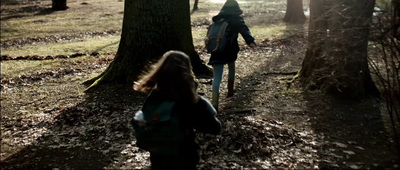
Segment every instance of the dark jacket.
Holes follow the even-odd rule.
[[[238,52],[239,52],[238,37],[239,32],[249,46],[251,43],[255,43],[255,40],[251,34],[251,33],[248,27],[243,19],[240,15],[226,14],[223,13],[223,12],[212,18],[213,22],[219,21],[219,20],[223,19],[228,22],[227,35],[228,42],[229,42],[225,51],[223,52],[213,52],[211,53],[211,57],[208,64],[212,65],[215,64],[226,64],[230,62],[236,61]]]
[[[182,151],[180,155],[176,156],[165,155],[161,155],[154,153],[150,153],[150,158],[152,169],[195,169],[197,164],[199,160],[198,149],[200,148],[195,141],[195,132],[201,132],[215,135],[220,133],[221,129],[221,125],[220,121],[216,117],[216,112],[209,101],[201,96],[197,103],[191,103],[187,101],[176,101],[176,103],[173,107],[173,113],[177,114],[180,124],[181,128],[185,133],[185,141],[182,147]],[[147,98],[143,107],[146,105],[150,105],[154,102],[159,102],[157,101],[164,100],[171,101],[171,98],[157,91],[153,91]]]

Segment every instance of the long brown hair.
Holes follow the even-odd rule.
[[[133,90],[144,92],[149,92],[153,90],[157,90],[167,95],[175,100],[190,101],[194,103],[198,101],[197,87],[197,83],[193,74],[190,59],[185,53],[178,51],[167,51],[161,58],[157,63],[153,65],[151,70],[141,76],[138,81],[134,82]]]

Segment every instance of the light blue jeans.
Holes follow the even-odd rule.
[[[224,64],[214,64],[212,65],[213,69],[213,77],[212,90],[213,94],[215,92],[219,93],[220,85],[220,84],[222,80]],[[228,63],[228,81],[234,81],[235,77],[235,62],[230,62],[232,63]]]

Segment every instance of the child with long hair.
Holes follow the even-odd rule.
[[[184,144],[180,147],[177,155],[173,155],[150,152],[150,160],[152,169],[197,169],[196,166],[199,160],[198,145],[195,141],[195,131],[211,134],[218,134],[221,130],[221,126],[220,122],[216,117],[216,111],[208,100],[198,95],[197,90],[197,82],[193,74],[190,59],[185,53],[178,51],[167,51],[162,57],[153,67],[149,72],[140,77],[138,81],[134,83],[134,90],[142,92],[150,92],[150,94],[146,99],[143,108],[148,107],[152,107],[156,103],[160,101],[172,101],[176,103],[173,106],[173,113],[178,117],[180,129],[184,132]]]
[[[248,45],[253,48],[256,46],[255,40],[251,34],[249,29],[244,20],[241,16],[242,12],[237,1],[235,0],[227,0],[223,6],[218,14],[212,18],[213,22],[224,20],[228,22],[227,35],[228,44],[223,52],[212,52],[210,59],[208,64],[213,66],[213,71],[212,96],[212,104],[218,112],[219,96],[219,91],[220,85],[222,78],[224,65],[227,64],[228,66],[228,84],[227,88],[228,90],[227,97],[230,97],[234,95],[235,66],[235,62],[237,58],[239,50],[238,40],[238,34],[240,33]]]

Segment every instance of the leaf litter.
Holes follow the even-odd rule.
[[[276,57],[281,57],[281,50],[285,51],[284,45],[290,41],[299,41],[295,39],[276,41],[266,41],[257,49],[250,49],[242,47],[243,58],[239,58],[237,92],[234,97],[221,99],[222,112],[217,115],[223,126],[223,131],[217,136],[198,134],[197,140],[201,148],[201,157],[199,168],[206,169],[277,169],[305,169],[334,168],[344,167],[354,169],[369,167],[390,167],[386,161],[382,164],[375,160],[372,165],[351,159],[367,149],[360,141],[347,140],[343,142],[333,140],[326,134],[317,131],[311,124],[315,117],[307,114],[309,111],[303,106],[312,101],[300,101],[298,93],[283,93],[287,85],[280,80],[291,75],[279,73],[293,72],[292,68],[280,64]],[[40,97],[28,104],[20,103],[12,104],[17,108],[5,110],[14,110],[14,113],[2,114],[2,142],[1,161],[2,167],[11,168],[67,168],[144,169],[149,168],[149,153],[142,150],[136,146],[133,129],[130,123],[134,113],[140,108],[145,96],[123,88],[104,88],[91,94],[79,95],[83,87],[70,91],[64,91],[71,96],[62,98],[42,100],[49,97]],[[2,79],[2,93],[8,94],[25,88],[27,93],[35,94],[25,84],[47,86],[49,81],[54,81],[58,84],[69,83],[75,86],[78,81],[70,82],[65,78],[78,76],[80,81],[97,74],[106,67],[106,63],[91,67],[89,63],[82,62],[75,65],[70,63],[63,68],[6,79]],[[200,93],[210,98],[208,91],[211,85],[209,79],[200,79]],[[199,53],[204,60],[207,54],[200,48]],[[248,65],[254,65],[264,70],[259,72]],[[11,102],[2,97],[2,105]],[[32,108],[36,106],[41,107],[33,112]],[[222,88],[220,93],[226,93],[226,89]],[[262,65],[274,61],[273,65]],[[312,110],[323,110],[319,107]],[[224,81],[221,87],[225,87]],[[281,70],[282,66],[286,69]]]

